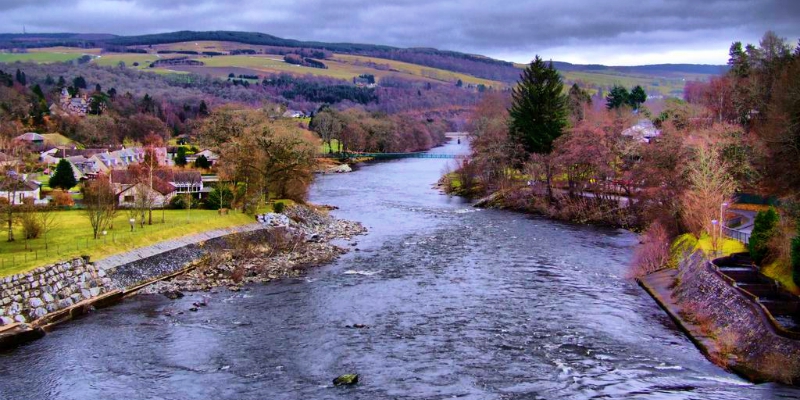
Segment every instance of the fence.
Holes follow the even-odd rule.
[[[749,244],[750,234],[745,232],[743,232],[726,227],[722,227],[724,235],[730,238],[741,242],[745,244],[745,245]]]

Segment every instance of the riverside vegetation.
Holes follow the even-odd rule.
[[[601,105],[575,84],[568,91],[555,68],[537,57],[525,70],[511,96],[490,93],[477,107],[469,121],[472,155],[445,175],[441,182],[449,193],[479,198],[478,205],[522,210],[581,223],[598,223],[643,231],[642,243],[634,258],[631,275],[638,277],[669,266],[674,268],[681,259],[672,249],[690,237],[694,249],[706,248],[711,256],[725,250],[745,251],[721,237],[720,225],[735,216],[724,205],[731,205],[740,192],[780,197],[780,206],[769,212],[770,223],[760,223],[764,216],[758,216],[750,251],[763,272],[782,282],[787,289],[797,291],[800,252],[797,237],[800,197],[798,176],[800,153],[795,145],[800,138],[797,122],[797,104],[800,85],[800,47],[793,49],[787,41],[768,31],[758,46],[735,43],[730,48],[730,71],[707,82],[692,82],[686,86],[685,100],[670,99],[661,113],[653,114],[646,106],[639,88],[615,88]],[[739,337],[732,346],[743,347],[745,338]],[[703,303],[700,308],[715,306]],[[799,376],[798,370],[788,375]]]

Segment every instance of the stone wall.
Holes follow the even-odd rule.
[[[711,336],[715,338],[719,347],[726,349],[732,367],[757,380],[772,380],[791,382],[800,378],[800,341],[779,335],[756,304],[712,270],[708,260],[700,251],[685,258],[679,265],[679,275],[673,295],[688,315],[684,317],[704,321]]]
[[[27,273],[0,278],[0,325],[5,325],[17,322],[23,323],[35,320],[49,313],[69,307],[84,300],[96,297],[108,291],[111,283],[105,272],[85,262],[84,258],[77,258],[71,261],[59,263],[38,268]]]

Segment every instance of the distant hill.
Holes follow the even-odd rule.
[[[485,56],[431,48],[401,48],[383,45],[355,43],[334,43],[288,39],[257,32],[213,31],[180,31],[166,33],[132,36],[120,36],[108,34],[86,34],[64,33],[38,34],[0,34],[0,49],[38,48],[59,46],[103,49],[103,54],[151,51],[156,47],[177,43],[210,42],[240,43],[245,45],[260,46],[262,54],[284,54],[296,51],[318,50],[337,55],[354,55],[367,57],[377,66],[382,65],[381,60],[390,60],[430,68],[432,71],[419,71],[420,74],[443,76],[442,71],[468,75],[482,80],[511,85],[517,81],[523,65],[490,58]],[[609,66],[594,64],[576,64],[554,61],[556,68],[563,73],[568,83],[579,83],[593,90],[598,90],[617,84],[629,86],[639,84],[651,93],[659,93],[666,96],[680,96],[685,81],[706,79],[710,76],[724,73],[728,68],[722,65],[666,64],[634,66]],[[449,78],[435,78],[449,82]]]
[[[690,64],[658,64],[634,66],[608,66],[596,64],[575,64],[564,62],[554,61],[553,64],[559,71],[570,72],[574,71],[591,72],[612,72],[649,74],[668,73],[691,74],[717,75],[724,73],[728,70],[728,66],[724,65]]]

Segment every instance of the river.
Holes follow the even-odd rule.
[[[566,398],[741,399],[799,398],[800,390],[773,384],[753,385],[709,363],[643,290],[624,276],[637,237],[626,231],[568,224],[510,212],[474,209],[460,199],[442,195],[432,187],[450,159],[405,159],[362,166],[351,174],[320,176],[312,190],[311,201],[339,206],[336,216],[362,221],[371,231],[337,262],[314,270],[302,278],[247,287],[248,291],[207,293],[209,306],[188,312],[201,293],[173,301],[159,295],[142,295],[59,327],[44,338],[0,355],[0,399],[445,399],[551,399]],[[331,380],[339,374],[358,372],[362,381],[355,387],[332,387]],[[447,153],[467,150],[454,142],[432,151]]]

